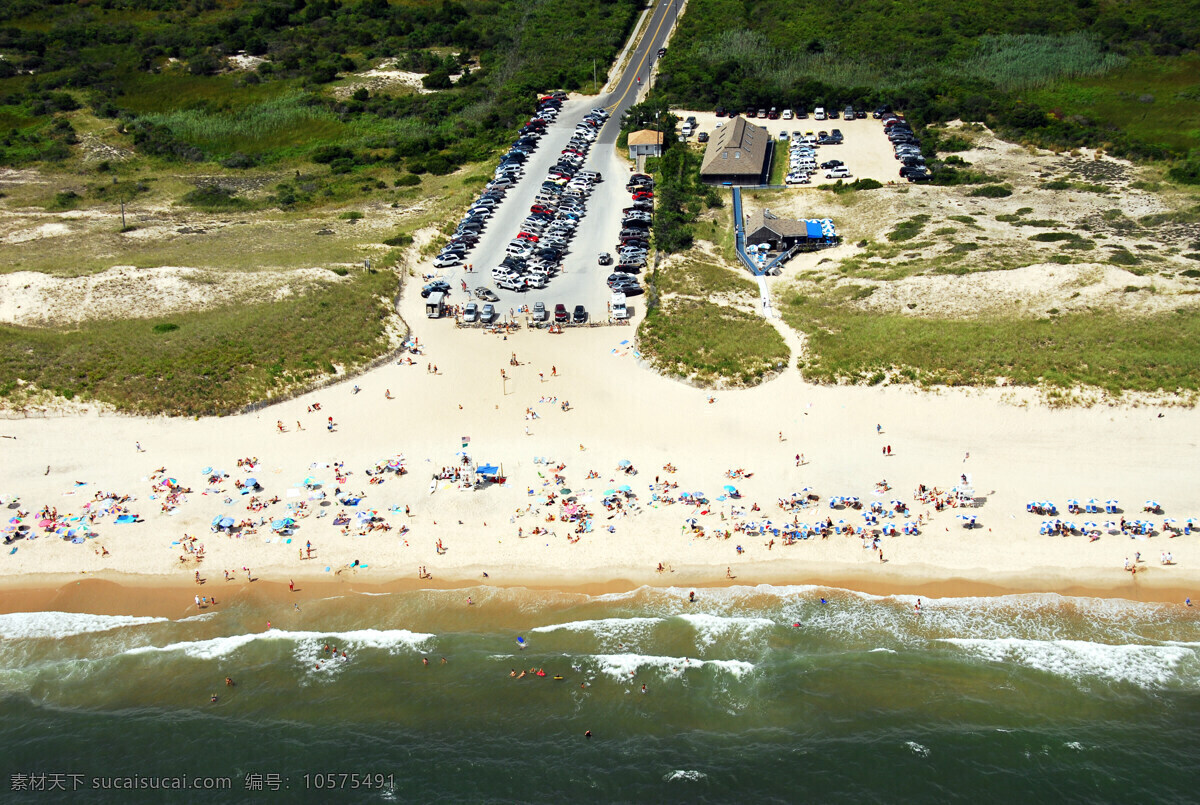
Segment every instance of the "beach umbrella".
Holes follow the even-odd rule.
[[[560,491],[562,495],[568,495],[573,494],[571,489],[563,487]]]
[[[256,478],[248,478],[245,483],[250,486],[257,486],[258,482]]]
[[[622,492],[632,492],[631,486],[627,485],[618,486],[618,490]]]
[[[1098,524],[1089,521],[1084,523],[1084,528],[1094,529],[1098,530],[1099,528]]]
[[[736,493],[737,491],[736,487],[729,485],[725,485],[723,488],[726,492],[731,493]]]
[[[611,489],[608,489],[603,493],[605,497],[611,496],[615,494],[615,490]]]
[[[628,460],[621,460],[618,464],[619,467],[625,468],[631,466],[631,462]]]

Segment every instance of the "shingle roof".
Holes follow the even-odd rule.
[[[639,130],[628,135],[628,143],[631,146],[658,145],[663,145],[663,136],[662,132],[651,130]]]
[[[765,228],[781,237],[807,237],[807,225],[805,221],[780,218],[776,216],[768,209],[764,209],[752,212],[748,217],[745,230],[748,236],[757,232],[761,229]]]
[[[768,151],[772,144],[769,134],[764,128],[748,123],[743,117],[737,117],[716,131],[708,143],[701,168],[701,174],[720,175],[755,175],[763,172]]]

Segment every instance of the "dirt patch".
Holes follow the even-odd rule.
[[[117,265],[110,270],[84,277],[62,278],[36,272],[16,272],[0,276],[0,322],[28,326],[75,324],[85,320],[154,317],[236,302],[250,304],[260,301],[275,300],[302,293],[316,286],[341,281],[341,277],[323,268],[248,273],[236,272],[213,272],[195,268],[166,266],[146,269]]]

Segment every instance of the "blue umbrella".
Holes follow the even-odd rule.
[[[250,486],[259,486],[257,479],[253,478],[248,478],[245,483]]]
[[[630,486],[628,485],[623,485],[618,487],[618,490],[624,492],[630,492],[632,491]]]
[[[228,528],[233,526],[235,522],[234,518],[227,516],[221,518],[219,523],[220,527],[224,528]]]
[[[618,464],[619,467],[627,467],[631,466],[631,462],[628,460],[621,460]]]
[[[216,515],[213,519],[211,523],[212,526],[219,526],[222,519],[222,515]]]
[[[736,493],[737,489],[731,485],[725,485],[723,488],[726,492],[731,493]]]

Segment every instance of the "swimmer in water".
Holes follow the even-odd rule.
[[[215,694],[211,695],[210,700],[212,703],[216,703],[218,701],[218,697]]]
[[[647,691],[646,683],[641,686],[641,693],[645,694]]]
[[[227,687],[233,687],[235,684],[233,680],[229,677],[227,676],[225,679],[225,683]]]
[[[921,599],[919,597],[915,604],[914,609],[915,613],[920,614],[922,609]]]
[[[428,666],[429,665],[429,661],[426,657],[422,657],[422,661],[424,666]]]
[[[517,671],[516,673],[515,669],[510,669],[510,678],[515,678],[517,675]]]
[[[690,590],[689,595],[689,603],[691,603],[695,601],[695,592]]]

